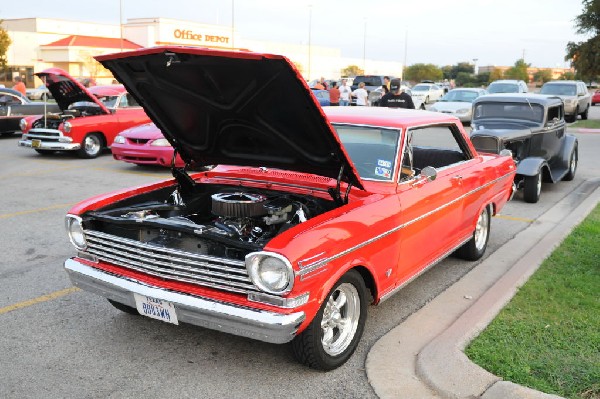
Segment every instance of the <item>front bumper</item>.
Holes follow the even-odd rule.
[[[183,322],[236,335],[271,343],[283,344],[292,340],[305,317],[304,312],[297,312],[289,314],[283,314],[229,304],[207,298],[202,298],[169,291],[159,288],[146,285],[137,281],[115,276],[84,264],[72,258],[65,261],[64,266],[73,284],[81,289],[97,294],[126,305],[135,308],[134,293],[171,302],[175,307],[178,319]]]
[[[33,145],[33,140],[29,139],[23,139],[18,142],[18,146],[22,147],[26,147],[30,148],[48,150],[64,150],[69,151],[74,150],[78,150],[81,148],[81,144],[77,143],[71,143],[49,142],[39,140]]]

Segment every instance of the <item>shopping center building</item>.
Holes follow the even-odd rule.
[[[322,76],[331,79],[340,78],[341,69],[354,64],[365,69],[366,74],[383,74],[401,76],[403,65],[399,62],[382,61],[344,57],[340,49],[336,48],[311,45],[257,41],[243,37],[229,26],[210,25],[186,21],[163,18],[137,18],[129,19],[122,26],[76,21],[41,18],[5,19],[1,25],[8,33],[12,43],[6,54],[8,65],[4,72],[0,71],[0,83],[10,87],[14,76],[21,75],[28,87],[38,86],[41,82],[33,74],[50,67],[57,67],[65,70],[71,75],[78,78],[93,77],[99,84],[110,83],[114,77],[92,58],[98,55],[155,46],[172,45],[196,46],[206,48],[248,50],[252,51],[285,55],[293,62],[306,79],[315,79]]]

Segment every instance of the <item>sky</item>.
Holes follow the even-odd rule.
[[[301,44],[308,44],[309,33],[312,45],[340,48],[344,57],[404,62],[408,65],[419,63],[429,63],[441,66],[467,62],[480,66],[497,65],[512,65],[521,58],[534,67],[569,67],[564,59],[567,42],[588,40],[586,36],[577,35],[574,20],[582,11],[582,0],[361,0],[211,0],[109,0],[83,5],[78,1],[56,0],[5,1],[0,4],[0,19],[39,17],[114,24],[119,24],[119,19],[161,17],[201,23],[234,26],[238,36],[245,39]]]

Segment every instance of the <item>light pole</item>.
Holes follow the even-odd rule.
[[[367,22],[367,18],[364,18],[364,25],[363,44],[363,73],[367,74],[366,73],[366,42]]]
[[[120,51],[123,52],[123,32],[122,13],[122,5],[123,1],[121,0],[119,0],[119,13],[120,31]]]
[[[478,58],[474,58],[473,60],[474,66],[474,74],[478,76],[477,65]]]

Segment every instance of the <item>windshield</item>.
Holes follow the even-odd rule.
[[[517,93],[519,92],[518,85],[514,83],[492,83],[488,88],[488,92],[491,93]]]
[[[393,177],[400,132],[399,130],[367,127],[340,125],[333,125],[344,147],[361,178],[369,180],[386,181],[391,181]]]
[[[379,76],[357,76],[353,81],[352,85],[357,85],[362,82],[364,82],[366,86],[380,86],[384,83],[383,82],[382,78]]]
[[[533,121],[539,123],[543,122],[544,111],[542,106],[538,104],[518,103],[481,103],[476,105],[474,112],[474,119],[513,119]]]
[[[464,90],[452,90],[445,95],[440,101],[451,102],[465,102],[472,103],[479,95],[477,92]]]
[[[426,85],[417,85],[412,88],[413,93],[415,91],[428,91],[430,88],[430,86]]]
[[[576,89],[575,85],[563,84],[544,84],[540,92],[542,94],[554,95],[558,95],[575,96],[576,94]]]
[[[109,96],[98,96],[98,99],[108,108],[116,108],[119,97],[118,95],[111,95]]]

